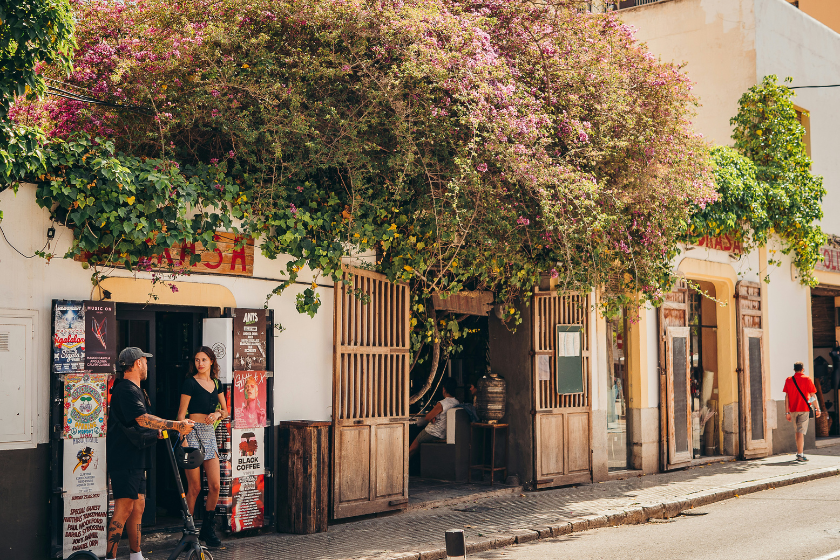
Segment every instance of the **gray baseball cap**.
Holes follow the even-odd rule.
[[[124,370],[133,366],[136,361],[142,357],[146,357],[149,358],[154,356],[152,354],[143,352],[140,348],[134,347],[127,347],[120,352],[118,362],[119,366]]]

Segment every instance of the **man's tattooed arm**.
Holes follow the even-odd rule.
[[[151,429],[163,430],[168,429],[175,430],[185,435],[191,431],[194,423],[190,420],[179,421],[167,420],[160,418],[150,414],[145,414],[135,419],[140,426],[141,426]]]

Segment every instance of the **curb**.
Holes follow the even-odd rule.
[[[829,467],[798,475],[785,475],[741,483],[707,492],[699,492],[694,496],[658,504],[642,505],[628,509],[596,515],[590,515],[567,522],[562,522],[548,526],[538,526],[518,530],[509,534],[498,534],[476,540],[468,540],[466,549],[467,555],[505,547],[604,527],[644,523],[651,519],[665,519],[675,517],[685,510],[703,506],[752,493],[840,475],[840,467]],[[444,547],[422,551],[398,553],[387,557],[392,560],[443,560],[447,558]]]

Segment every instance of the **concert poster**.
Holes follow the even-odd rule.
[[[117,341],[115,304],[111,302],[102,302],[86,301],[84,309],[85,335],[85,370],[95,373],[114,373],[117,353],[116,345]]]
[[[63,453],[63,490],[70,494],[101,492],[107,491],[106,459],[106,447],[104,438],[78,438],[64,440]]]
[[[233,360],[233,369],[250,371],[257,370],[266,370],[266,345],[267,309],[236,309],[233,324],[234,331],[233,338],[234,351]]]
[[[233,425],[237,428],[246,428],[263,427],[267,425],[267,404],[266,383],[267,375],[265,371],[235,371],[233,382],[233,403],[234,407],[233,414],[234,421]]]
[[[54,313],[53,352],[53,372],[59,374],[79,372],[85,369],[85,329],[84,304],[80,301],[59,300],[55,302]]]
[[[106,395],[109,378],[108,374],[102,374],[80,373],[82,374],[68,374],[65,379],[64,390],[64,422],[62,438],[67,439],[75,439],[88,437],[97,438],[106,436]]]
[[[230,510],[230,525],[232,532],[239,532],[249,529],[260,528],[264,526],[265,516],[264,483],[264,474],[241,477],[233,480],[231,491],[232,497],[232,506]]]
[[[78,494],[68,494],[64,496],[63,521],[62,533],[63,557],[67,558],[76,551],[88,550],[101,557],[105,556],[106,551],[107,533],[106,529],[108,508],[106,491]]]

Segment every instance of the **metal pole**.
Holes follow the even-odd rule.
[[[445,545],[447,557],[450,560],[462,560],[466,558],[466,551],[464,530],[458,529],[454,529],[445,531]]]

